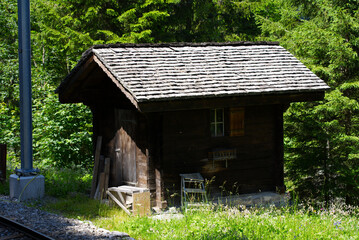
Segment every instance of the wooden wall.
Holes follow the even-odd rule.
[[[207,179],[215,178],[212,191],[217,190],[226,182],[224,188],[229,191],[238,191],[238,193],[244,193],[260,191],[276,190],[276,186],[283,186],[283,143],[282,116],[283,112],[282,105],[266,105],[262,106],[245,106],[244,136],[230,136],[229,129],[229,108],[225,109],[225,137],[211,137],[210,130],[209,109],[182,111],[173,111],[142,114],[136,110],[125,110],[114,107],[91,107],[94,118],[94,139],[99,135],[103,136],[102,155],[111,158],[111,167],[110,186],[125,184],[124,180],[132,172],[135,176],[136,186],[145,187],[151,189],[152,206],[165,207],[169,199],[168,193],[180,192],[180,173],[200,172]],[[225,162],[215,162],[214,167],[212,161],[208,157],[208,153],[217,148],[236,148],[238,158],[228,161],[228,168],[225,167]],[[232,189],[234,183],[238,188]]]
[[[283,112],[281,105],[267,105],[263,106],[255,106],[245,107],[245,132],[243,136],[230,137],[228,127],[225,128],[225,136],[221,137],[210,137],[209,109],[188,111],[163,112],[163,142],[161,166],[163,173],[164,190],[163,195],[168,191],[180,191],[180,173],[200,172],[206,179],[216,178],[212,185],[217,188],[226,182],[224,187],[228,190],[232,190],[233,184],[237,183],[239,193],[271,190],[275,190],[278,184],[283,184],[283,157],[282,146],[283,148],[282,123],[281,121]],[[214,168],[212,161],[208,159],[208,153],[216,148],[235,148],[237,151],[237,159],[228,161],[228,168],[225,167],[225,162],[215,162]],[[228,113],[229,109],[225,109],[225,119],[226,125],[229,126]]]
[[[93,106],[91,108],[93,115],[93,119],[94,143],[97,136],[102,136],[102,143],[101,156],[110,157],[111,161],[110,174],[110,186],[118,186],[124,184],[128,184],[147,188],[149,183],[148,174],[149,161],[148,140],[147,127],[146,120],[144,115],[135,110],[123,109],[117,108],[113,106]]]

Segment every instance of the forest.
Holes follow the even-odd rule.
[[[32,74],[34,165],[40,169],[72,167],[80,168],[92,172],[92,125],[91,112],[83,104],[60,104],[54,91],[62,80],[75,65],[84,51],[94,44],[125,43],[198,42],[261,41],[277,41],[331,87],[323,101],[306,103],[293,103],[284,115],[285,167],[285,176],[287,189],[300,199],[328,203],[339,199],[350,205],[359,205],[359,11],[358,0],[134,0],[130,1],[110,0],[30,0],[31,8]],[[8,145],[8,161],[15,164],[19,162],[20,150],[20,138],[18,68],[17,0],[1,0],[0,5],[0,142]]]

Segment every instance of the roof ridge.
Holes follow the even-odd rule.
[[[124,43],[106,44],[94,45],[90,48],[92,49],[107,48],[116,48],[137,47],[139,48],[144,47],[194,47],[215,46],[240,46],[261,45],[279,45],[279,42],[259,41],[253,41],[255,42],[247,41],[237,41],[235,42],[203,42],[199,43],[187,42],[180,42],[158,43]]]

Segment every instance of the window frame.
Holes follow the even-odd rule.
[[[215,109],[210,109],[210,131],[211,137],[221,137],[225,136],[225,119],[224,108],[213,108]],[[218,112],[221,111],[222,113],[222,121],[219,121]],[[219,128],[220,130],[220,126],[222,126],[221,129],[221,134],[218,133],[220,133]],[[214,126],[214,133],[212,130],[212,126]],[[212,113],[214,117],[214,119],[212,119],[212,118]]]

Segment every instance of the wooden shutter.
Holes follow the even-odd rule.
[[[244,108],[231,108],[230,111],[230,136],[243,136],[244,134],[244,119],[245,113]]]

